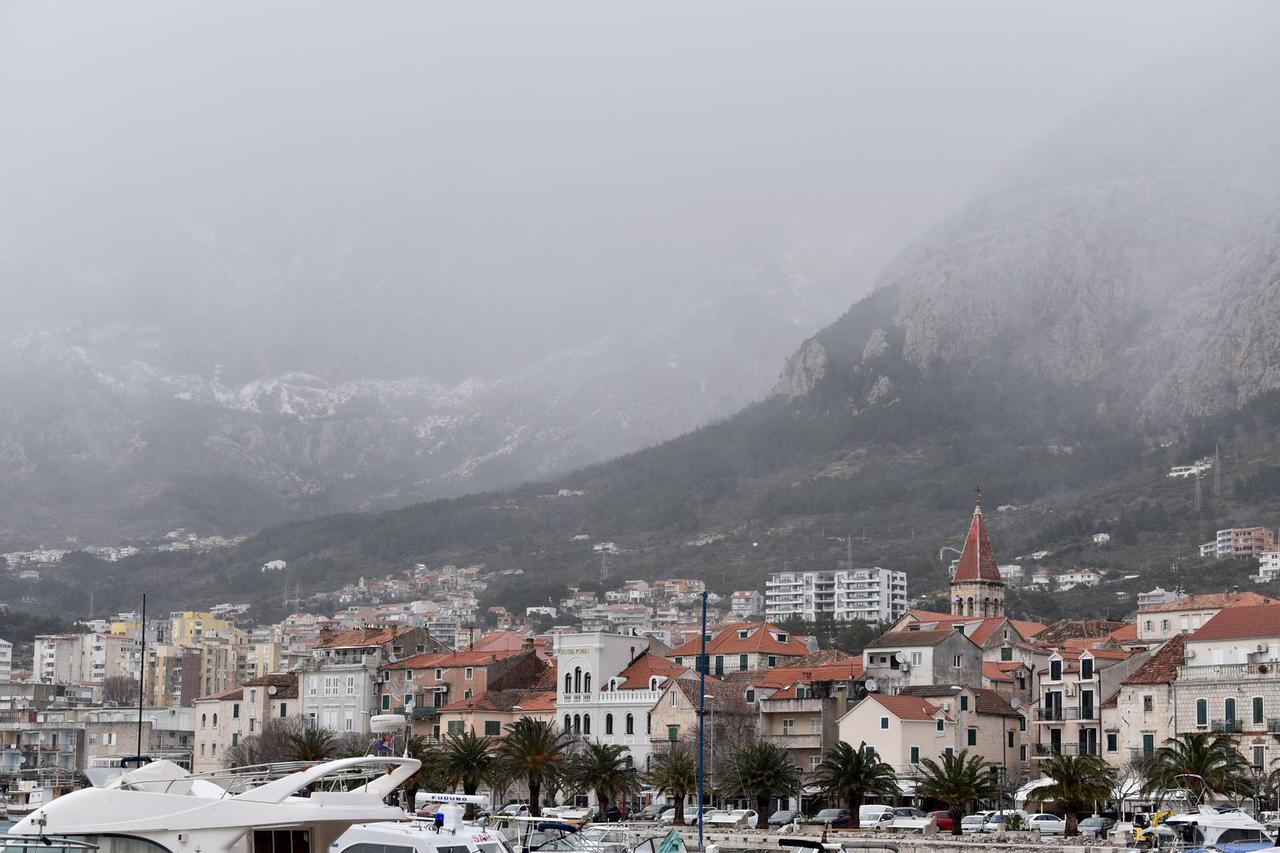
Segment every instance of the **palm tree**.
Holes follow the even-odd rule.
[[[529,791],[531,816],[540,816],[540,800],[543,783],[554,782],[556,775],[564,763],[571,735],[567,732],[557,731],[552,723],[523,716],[515,722],[507,725],[507,734],[498,748],[498,755],[512,773],[524,775]]]
[[[859,810],[866,796],[896,796],[899,792],[893,767],[880,760],[873,751],[867,749],[864,741],[856,749],[846,742],[841,741],[828,751],[816,769],[814,782],[822,788],[825,795],[846,803],[850,813],[853,828],[859,828]]]
[[[696,788],[697,780],[697,760],[691,749],[682,742],[670,743],[664,750],[654,754],[645,777],[646,783],[659,792],[671,798],[675,811],[673,824],[677,826],[685,826],[684,809],[684,801],[688,794]]]
[[[729,758],[727,775],[732,789],[741,794],[755,799],[757,815],[757,829],[767,829],[768,804],[771,797],[795,792],[801,787],[802,772],[791,758],[787,750],[769,741],[754,741],[745,745]]]
[[[601,820],[607,820],[608,806],[634,789],[636,774],[631,765],[629,750],[623,746],[584,741],[581,749],[571,762],[568,769],[573,785],[582,790],[592,790],[596,795]]]
[[[492,776],[497,760],[494,751],[494,743],[491,738],[476,735],[473,730],[447,735],[441,757],[441,770],[449,785],[461,784],[465,795],[474,795],[482,783]],[[468,803],[466,817],[471,818],[474,806]]]
[[[1036,797],[1042,801],[1053,801],[1056,809],[1062,809],[1066,821],[1065,836],[1077,835],[1077,812],[1094,802],[1109,800],[1114,794],[1116,778],[1115,770],[1099,757],[1095,755],[1071,756],[1057,753],[1042,766],[1043,774],[1053,782],[1037,790]]]
[[[1184,735],[1181,739],[1171,737],[1155,752],[1144,771],[1147,791],[1176,788],[1180,786],[1176,777],[1180,775],[1195,775],[1201,778],[1210,792],[1228,796],[1251,793],[1248,777],[1248,763],[1236,748],[1234,741],[1229,734],[1204,732]]]
[[[999,786],[993,766],[977,755],[969,755],[967,748],[958,753],[944,752],[940,763],[928,758],[921,760],[922,773],[916,788],[920,795],[946,802],[952,822],[952,835],[960,835],[965,806],[975,800],[988,799],[999,795]]]
[[[294,760],[303,761],[323,761],[334,753],[335,745],[335,736],[330,730],[309,726],[289,736],[289,744]]]

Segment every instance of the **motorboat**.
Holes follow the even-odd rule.
[[[55,792],[53,788],[42,784],[36,780],[19,780],[16,787],[10,790],[5,809],[5,814],[8,820],[16,821],[30,814],[42,806],[54,800]]]
[[[1221,812],[1207,805],[1201,805],[1196,810],[1167,816],[1157,827],[1155,847],[1162,850],[1192,851],[1210,849],[1235,853],[1245,853],[1272,847],[1274,842],[1265,825],[1239,810]]]
[[[552,818],[525,816],[517,816],[498,823],[505,830],[516,853],[689,853],[678,830],[671,830],[661,835],[634,838],[620,828],[610,828],[602,833],[603,826],[590,827],[584,830],[574,824]]]
[[[326,853],[356,824],[405,821],[406,812],[385,802],[421,766],[418,760],[406,757],[364,756],[303,765],[276,778],[261,768],[237,772],[228,779],[194,776],[170,761],[156,761],[132,770],[122,769],[92,787],[75,791],[44,803],[18,821],[0,841],[0,852],[91,850],[106,853]]]
[[[488,806],[487,798],[477,796],[444,794],[426,794],[425,801],[439,804],[438,810],[428,818],[420,815],[429,809],[421,809],[418,816],[408,821],[365,823],[352,826],[330,847],[330,853],[373,853],[378,850],[387,853],[514,853],[503,833],[482,823],[462,821],[466,805]]]
[[[756,811],[751,809],[734,809],[732,810],[722,810],[707,814],[705,821],[705,825],[710,828],[754,828],[758,820],[758,815]]]

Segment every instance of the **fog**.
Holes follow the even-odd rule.
[[[1186,55],[1234,56],[1275,34],[1275,16],[1263,4],[1145,3],[539,3],[51,3],[40,0],[0,6],[0,260],[6,325],[30,328],[65,320],[157,326],[180,331],[168,355],[192,370],[229,363],[244,377],[289,369],[343,375],[425,376],[443,381],[508,374],[536,359],[613,334],[635,334],[706,299],[725,301],[747,287],[781,290],[787,307],[772,346],[784,351],[866,292],[878,271],[913,237],[968,197],[1003,161],[1130,77]]]

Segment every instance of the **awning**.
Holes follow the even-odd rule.
[[[1029,782],[1021,787],[1014,795],[1014,799],[1015,803],[1024,803],[1031,798],[1035,791],[1039,789],[1050,785],[1055,784],[1054,780],[1048,777],[1043,778]]]

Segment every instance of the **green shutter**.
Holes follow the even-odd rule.
[[[1264,721],[1264,715],[1263,698],[1259,696],[1252,699],[1253,724],[1262,724]]]
[[[1196,726],[1207,726],[1207,699],[1196,699]]]

